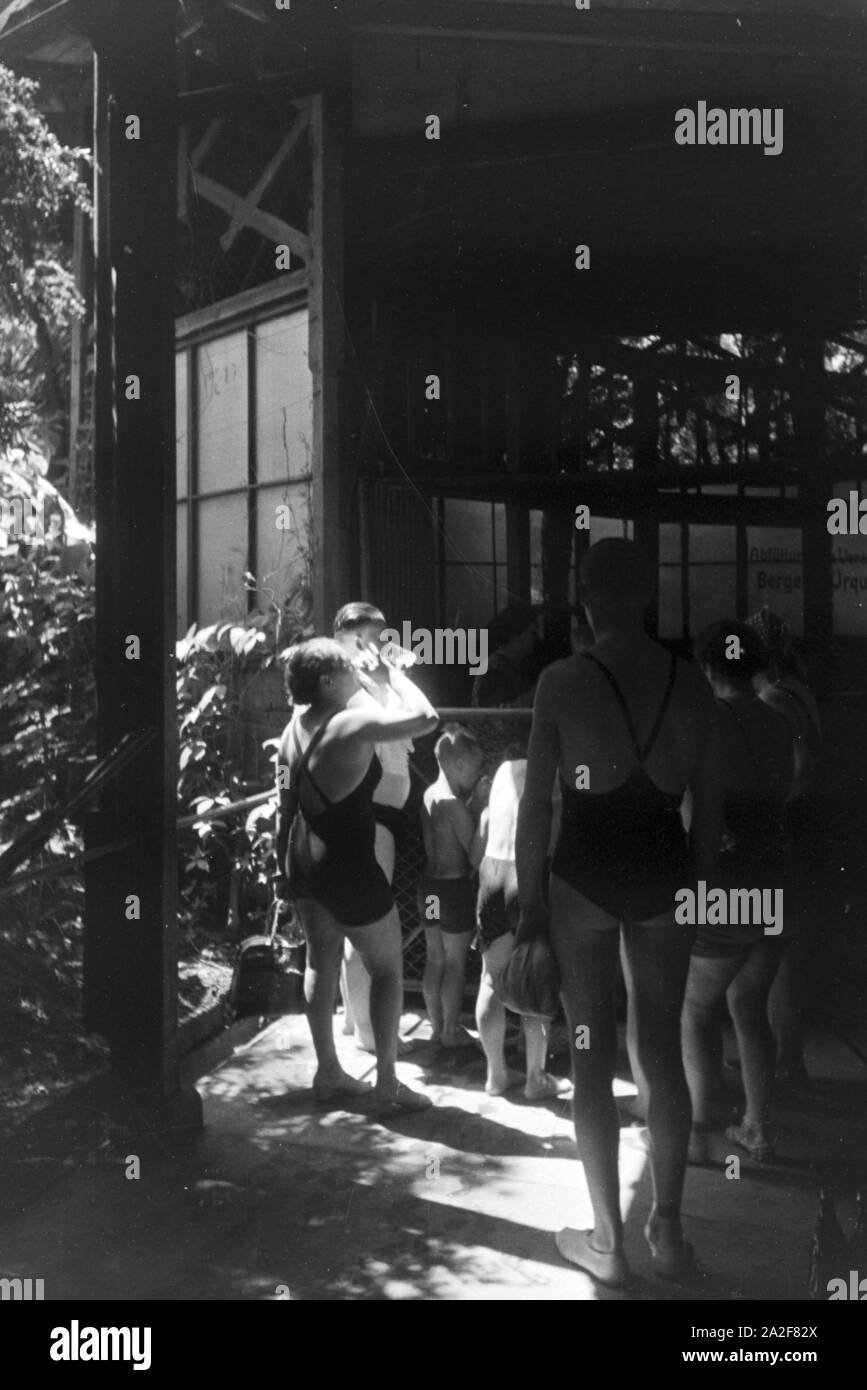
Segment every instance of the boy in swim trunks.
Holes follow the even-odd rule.
[[[485,1090],[489,1095],[501,1095],[524,1081],[524,1096],[532,1101],[571,1093],[571,1082],[545,1073],[548,1024],[539,1018],[522,1018],[526,1049],[526,1079],[507,1067],[504,1052],[506,1013],[498,993],[498,979],[513,949],[519,911],[515,851],[518,808],[526,774],[526,758],[503,761],[494,776],[487,810],[483,814],[479,833],[485,848],[479,869],[479,886],[477,906],[478,937],[483,956],[483,968],[476,1008],[476,1020],[488,1066]]]
[[[475,929],[475,893],[472,876],[478,860],[474,853],[477,823],[464,801],[479,781],[483,759],[482,749],[468,731],[457,725],[447,725],[437,742],[435,752],[440,771],[437,781],[425,791],[420,813],[426,858],[426,871],[418,885],[418,907],[425,931],[426,953],[423,992],[432,1028],[431,1039],[450,1049],[466,1046],[474,1041],[459,1022],[464,990],[466,954]]]

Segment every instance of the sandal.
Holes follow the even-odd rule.
[[[420,1111],[430,1109],[433,1105],[433,1101],[430,1096],[422,1092],[414,1090],[402,1083],[398,1083],[394,1090],[382,1096],[374,1087],[374,1114],[394,1114],[402,1110],[411,1110]]]
[[[775,1156],[775,1147],[772,1137],[766,1132],[774,1127],[769,1124],[762,1125],[745,1120],[739,1125],[731,1126],[724,1132],[728,1140],[744,1150],[756,1163],[773,1163]]]

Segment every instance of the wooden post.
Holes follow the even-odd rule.
[[[310,98],[310,132],[312,183],[309,227],[310,253],[308,264],[309,356],[313,385],[312,508],[312,556],[314,619],[318,631],[330,632],[334,611],[349,598],[351,536],[349,459],[343,456],[342,407],[344,359],[342,158],[346,103],[341,95],[328,90]]]
[[[638,484],[658,467],[658,415],[657,386],[653,366],[646,369],[654,375],[636,375],[634,379],[634,467]],[[653,588],[653,600],[648,616],[648,632],[657,637],[659,624],[658,598],[659,556],[659,523],[655,517],[642,515],[641,492],[639,487],[634,514],[634,541],[652,576]]]
[[[97,359],[95,471],[97,518],[97,689],[100,753],[125,733],[156,728],[157,744],[118,778],[91,826],[91,840],[132,833],[136,850],[94,864],[87,875],[85,962],[86,1022],[110,1038],[115,1104],[147,1130],[197,1127],[202,1121],[198,1095],[180,1090],[177,1067],[177,889],[176,804],[177,744],[174,679],[175,579],[174,264],[176,205],[176,89],[173,3],[159,0],[154,5],[129,7],[119,27],[110,5],[88,5],[89,28],[98,56],[97,125]]]
[[[826,453],[824,422],[825,407],[824,344],[822,338],[813,338],[799,345],[800,365],[811,381],[793,397],[796,436],[798,443],[799,499],[802,518],[804,609],[804,637],[814,652],[825,650],[832,631],[832,544],[827,528],[827,503],[832,492]]]
[[[506,503],[507,576],[510,601],[530,598],[530,543],[529,510],[524,504]],[[508,339],[504,349],[507,472],[520,472],[522,453],[522,421],[521,400],[522,386],[518,340]]]

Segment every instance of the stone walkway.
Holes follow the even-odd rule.
[[[819,1083],[810,1096],[781,1095],[782,1162],[771,1169],[757,1169],[743,1158],[739,1180],[726,1179],[722,1166],[688,1170],[685,1227],[710,1278],[694,1289],[662,1284],[651,1272],[641,1231],[650,1205],[649,1170],[641,1132],[623,1123],[620,1163],[629,1255],[639,1279],[631,1295],[608,1293],[559,1259],[552,1236],[561,1226],[590,1224],[582,1167],[576,1159],[568,1103],[529,1104],[517,1093],[497,1099],[484,1095],[481,1056],[455,1071],[423,1040],[428,1026],[409,1013],[402,1026],[418,1043],[400,1068],[404,1079],[428,1087],[436,1108],[383,1121],[366,1114],[367,1103],[325,1110],[311,1098],[312,1054],[304,1019],[280,1020],[199,1085],[205,1108],[206,1133],[178,1157],[142,1158],[139,1178],[128,1179],[127,1154],[108,1151],[70,1169],[16,1214],[6,1211],[0,1234],[0,1275],[44,1278],[46,1299],[264,1300],[281,1298],[394,1300],[805,1299],[807,1251],[816,1213],[815,1165],[841,1185],[840,1221],[850,1220],[855,1176],[867,1172],[867,1068],[850,1047],[830,1034],[812,1040],[809,1061]],[[371,1070],[371,1059],[340,1038],[344,1065],[359,1076]],[[867,1057],[864,1029],[848,1031]],[[634,1088],[620,1080],[617,1089],[626,1101]]]

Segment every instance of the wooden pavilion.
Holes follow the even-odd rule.
[[[92,283],[84,227],[77,228],[82,284],[93,289],[96,371],[94,397],[100,754],[126,733],[155,728],[158,752],[124,772],[90,829],[92,844],[134,833],[137,850],[98,861],[88,871],[86,1012],[91,1026],[110,1037],[121,1093],[150,1115],[194,1116],[177,1085],[174,971],[176,742],[172,658],[177,624],[211,616],[214,556],[237,547],[239,571],[270,565],[277,505],[291,504],[319,628],[345,599],[360,592],[419,625],[478,623],[512,596],[567,602],[582,546],[613,529],[632,534],[659,572],[658,632],[685,639],[707,618],[773,601],[811,650],[842,652],[834,677],[860,683],[867,618],[856,580],[867,550],[857,535],[835,550],[826,526],[828,498],[864,488],[865,15],[859,0],[525,0],[69,0],[15,0],[0,9],[0,60],[41,80],[46,103],[69,135],[93,101],[96,207]],[[783,111],[784,148],[677,144],[676,111],[708,107]],[[79,404],[87,342],[78,339],[72,387]],[[125,660],[125,636],[141,636],[141,661]],[[141,921],[124,923],[127,895],[140,897]],[[590,507],[590,531],[574,529],[575,506]]]

